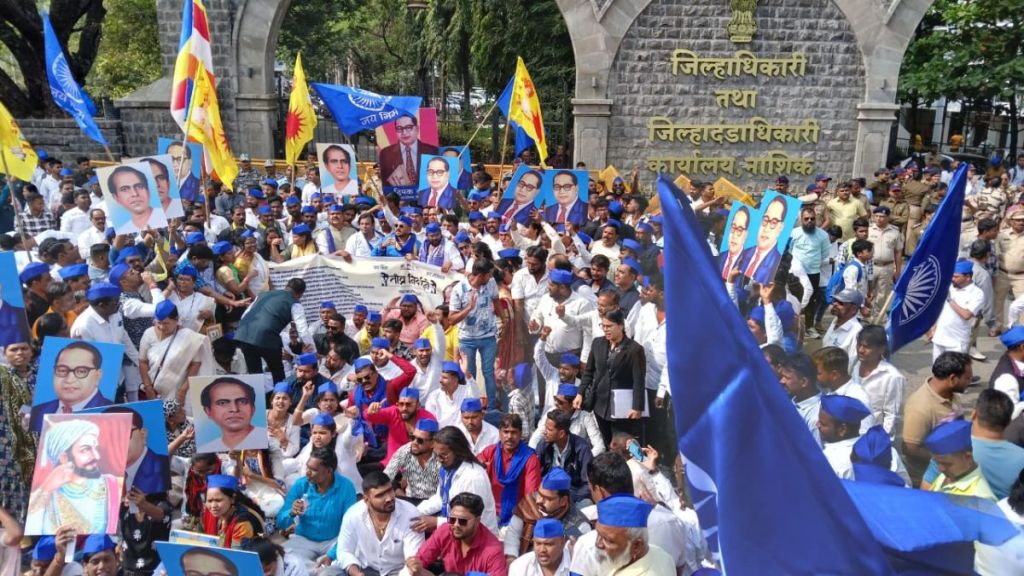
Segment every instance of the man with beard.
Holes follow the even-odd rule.
[[[398,496],[415,505],[432,496],[437,492],[439,479],[440,464],[433,450],[433,439],[439,428],[436,420],[423,419],[417,422],[416,427],[411,436],[411,441],[397,450],[392,456],[384,471],[389,477],[399,480]]]
[[[507,526],[512,517],[515,507],[529,494],[536,492],[540,484],[541,475],[539,460],[531,447],[522,440],[523,424],[521,417],[516,413],[502,415],[498,425],[499,435],[499,442],[486,447],[478,454],[478,458],[487,470],[494,499],[498,505],[499,527]]]
[[[52,466],[52,470],[41,484],[31,493],[25,532],[33,534],[52,534],[61,526],[72,525],[78,534],[104,534],[109,526],[115,525],[119,511],[121,489],[118,477],[102,473],[100,465],[101,455],[99,448],[100,428],[88,420],[75,419],[55,423],[44,433],[41,451],[42,464]]]
[[[675,573],[675,567],[669,555],[657,546],[649,543],[648,518],[652,510],[653,506],[631,495],[619,494],[604,499],[597,504],[598,519],[596,525],[597,540],[595,554],[597,561],[597,570],[580,572],[581,576],[601,576],[611,574],[619,576],[666,575]]]
[[[420,391],[411,387],[401,389],[397,405],[382,408],[380,403],[369,404],[365,412],[365,419],[372,425],[385,425],[389,431],[387,445],[387,452],[381,463],[386,466],[395,452],[402,446],[411,441],[411,435],[415,429],[416,422],[423,419],[436,420],[435,416],[420,406]]]
[[[407,563],[408,571],[415,576],[425,576],[431,573],[423,568],[436,562],[441,562],[447,572],[462,574],[477,571],[492,576],[507,576],[507,565],[503,555],[501,543],[481,520],[481,516],[484,512],[484,500],[478,495],[471,492],[464,492],[453,496],[447,516],[447,523],[439,527],[420,549],[415,558]]]
[[[345,244],[344,250],[341,251],[339,255],[348,262],[352,262],[353,257],[366,258],[372,256],[373,252],[383,240],[384,236],[376,230],[374,216],[370,211],[361,214],[358,219],[358,233],[350,235]]]
[[[562,534],[575,540],[592,529],[589,522],[576,506],[571,497],[571,478],[562,468],[553,468],[542,480],[539,488],[533,497],[523,498],[515,509],[504,538],[504,550],[507,561],[511,562],[531,549],[531,545],[535,545],[541,523],[548,522],[555,522],[559,524]]]
[[[812,296],[804,310],[805,324],[808,328],[806,334],[807,338],[817,338],[821,335],[813,328],[815,313],[822,302],[823,294],[823,288],[820,281],[821,267],[828,257],[830,244],[828,234],[816,225],[815,211],[812,207],[805,205],[800,211],[800,227],[794,229],[791,234],[790,249],[794,258],[800,262],[807,274],[813,290]]]
[[[378,574],[397,574],[408,562],[412,562],[424,541],[423,535],[410,529],[410,524],[419,515],[415,506],[397,498],[389,476],[381,472],[373,472],[364,476],[362,485],[365,498],[354,505],[345,513],[338,536],[336,548],[330,555],[338,558],[332,563],[348,574],[364,574],[368,571]]]
[[[460,270],[464,270],[464,263],[455,243],[443,238],[441,227],[437,222],[431,222],[424,227],[426,239],[421,246],[419,254],[419,261],[425,263],[440,267],[442,272],[446,273],[453,268]]]
[[[565,549],[566,538],[564,529],[561,523],[556,520],[544,518],[538,521],[533,533],[533,551],[525,554],[511,563],[509,569],[509,576],[543,576],[547,575],[560,576],[568,576],[571,558]]]
[[[321,254],[328,255],[342,255],[348,239],[357,233],[351,223],[355,215],[355,207],[351,204],[344,205],[334,204],[329,208],[328,226],[317,233],[316,238],[317,247]]]
[[[388,321],[397,320],[402,324],[398,336],[399,341],[409,347],[413,344],[430,324],[417,296],[413,294],[407,294],[393,299],[384,310],[385,329]],[[397,300],[398,306],[395,306]]]

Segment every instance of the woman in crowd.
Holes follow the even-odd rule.
[[[168,446],[168,454],[184,458],[191,458],[196,454],[195,433],[194,428],[183,407],[182,401],[176,398],[163,401],[163,408],[165,419],[165,424]]]
[[[246,278],[252,270],[253,279],[249,286],[250,290],[254,297],[267,290],[269,286],[269,268],[266,261],[258,252],[258,241],[251,230],[246,230],[240,234],[241,249],[236,257],[235,264],[241,276]]]
[[[179,268],[174,278],[174,288],[168,297],[170,301],[177,305],[179,317],[179,324],[196,332],[200,332],[208,324],[213,323],[217,303],[210,297],[195,290],[196,280],[199,274],[193,265],[189,264]]]
[[[521,266],[522,260],[517,249],[512,248],[499,251],[500,258],[495,263],[496,270],[494,278],[497,284],[499,297],[495,310],[498,320],[496,378],[499,385],[506,390],[515,389],[513,374],[514,367],[525,359],[526,347],[524,336],[526,332],[525,320],[516,314],[511,291],[513,272]]]
[[[233,476],[218,474],[208,476],[205,506],[210,515],[209,519],[204,517],[204,533],[218,535],[218,545],[227,548],[240,548],[251,540],[264,534],[264,516],[258,504],[239,490],[239,480]]]
[[[140,342],[139,355],[139,366],[144,392],[152,399],[158,398],[162,400],[177,399],[183,403],[186,394],[189,378],[201,374],[205,375],[212,372],[213,358],[208,338],[179,324],[178,308],[169,299],[156,304],[154,315],[154,325],[146,330]]]
[[[625,313],[620,309],[608,312],[601,322],[604,335],[594,339],[581,380],[580,392],[574,402],[574,409],[582,408],[594,413],[606,445],[610,444],[612,433],[622,431],[642,439],[643,428],[641,420],[647,398],[646,383],[646,361],[643,347],[625,335]],[[616,406],[612,396],[632,401],[628,409]]]
[[[243,279],[235,266],[235,247],[228,241],[219,241],[211,247],[214,254],[215,278],[217,283],[221,290],[227,297],[237,301],[251,302],[252,294],[249,287],[256,276],[252,270]],[[218,305],[217,314],[217,319],[223,324],[226,331],[233,328],[233,324],[239,320],[245,309],[242,305],[228,309]]]
[[[32,395],[18,374],[19,368],[15,367],[15,361],[20,366],[23,373],[30,362],[31,354],[28,343],[16,343],[5,347],[4,354],[11,367],[0,365],[0,505],[7,510],[16,518],[24,518],[32,476],[36,451],[36,435],[29,432],[27,417],[22,411],[22,406],[30,406],[32,402]]]
[[[267,412],[268,435],[277,441],[285,457],[294,457],[300,449],[300,434],[301,426],[297,426],[293,423],[291,411],[292,401],[290,384],[286,382],[281,382],[275,385],[271,398],[270,407]]]
[[[339,429],[336,418],[327,413],[320,413],[312,418],[310,440],[294,459],[290,459],[285,462],[285,484],[288,488],[299,478],[305,474],[307,462],[313,449],[325,447],[333,449],[338,458],[338,472],[351,481],[356,488],[357,492],[361,492],[362,477],[357,468],[356,464],[362,457],[364,450],[363,434],[356,434],[352,431],[353,426],[343,414],[344,427]],[[364,422],[359,426],[368,426]]]

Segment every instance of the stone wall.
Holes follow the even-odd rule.
[[[103,146],[83,135],[75,121],[69,118],[51,118],[41,119],[30,118],[16,120],[26,140],[37,149],[45,149],[51,156],[59,158],[66,164],[73,162],[76,157],[85,156],[95,159],[106,160],[108,158]],[[107,141],[111,151],[116,158],[123,154],[122,121],[96,118],[96,122]]]
[[[759,189],[774,181],[775,175],[752,175],[743,169],[743,157],[762,156],[770,150],[783,150],[791,156],[814,158],[813,171],[848,177],[853,171],[858,126],[857,109],[865,92],[864,67],[856,38],[845,15],[829,0],[775,0],[759,3],[753,15],[759,29],[750,44],[731,43],[726,27],[730,17],[729,2],[722,0],[654,0],[640,13],[625,35],[614,60],[608,82],[608,96],[612,101],[608,141],[608,161],[624,171],[638,165],[646,171],[649,157],[690,157],[696,151],[705,157],[736,157],[736,174],[691,174],[692,179],[711,180],[724,175],[737,184]],[[745,124],[757,116],[773,124],[796,124],[814,118],[821,127],[817,143],[750,143],[728,144],[649,140],[648,120],[653,116],[665,116],[677,124]],[[672,53],[677,48],[691,50],[703,58],[732,58],[737,50],[748,50],[760,58],[788,58],[798,51],[807,57],[805,77],[738,76],[722,79],[700,75],[672,75]],[[756,106],[751,108],[719,107],[713,91],[722,89],[757,90]],[[808,183],[813,175],[788,174],[794,187]]]

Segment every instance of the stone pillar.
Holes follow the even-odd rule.
[[[875,170],[885,166],[892,125],[896,120],[896,115],[899,110],[899,106],[891,103],[877,102],[866,102],[858,105],[858,127],[853,170],[853,176],[870,179]]]
[[[245,152],[258,159],[274,158],[273,141],[273,134],[278,122],[278,100],[274,94],[239,94],[235,97],[236,117],[236,127],[238,139],[234,146],[234,152],[239,153]]]
[[[585,98],[576,98],[572,100],[575,123],[574,150],[573,159],[577,162],[585,162],[589,170],[602,169],[607,165],[608,138],[612,103],[611,99]]]

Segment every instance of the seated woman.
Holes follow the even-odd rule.
[[[284,468],[283,463],[284,458],[276,442],[271,441],[269,449],[236,451],[229,454],[229,461],[224,464],[224,473],[240,477],[240,485],[245,487],[247,496],[253,500],[264,514],[266,519],[264,523],[267,535],[273,532],[272,520],[283,505],[286,491],[281,481],[276,479]]]
[[[178,323],[179,315],[177,306],[168,299],[155,305],[154,324],[143,333],[139,349],[139,368],[142,379],[143,390],[150,399],[170,400],[175,399],[180,403],[184,403],[189,377],[212,374],[214,361],[209,339]]]
[[[289,458],[294,457],[300,450],[300,434],[301,426],[294,425],[291,411],[292,401],[290,384],[286,382],[281,382],[275,385],[271,398],[270,407],[267,411],[268,435],[277,441],[283,455]]]
[[[237,477],[217,474],[208,476],[205,507],[210,514],[204,518],[204,533],[218,535],[218,545],[227,548],[241,548],[251,540],[264,535],[264,514],[253,500],[240,491]]]
[[[362,456],[364,449],[363,434],[353,434],[353,427],[345,416],[341,415],[342,427],[339,433],[338,418],[325,412],[313,416],[310,440],[302,449],[296,458],[285,460],[285,485],[290,489],[294,482],[305,475],[306,465],[313,448],[329,447],[333,449],[338,458],[338,472],[353,483],[358,492],[361,488],[362,478],[355,464]]]
[[[221,462],[216,454],[208,453],[194,455],[185,474],[184,491],[184,501],[181,525],[185,530],[202,532],[209,534],[216,534],[216,522],[212,514],[205,506],[205,499],[208,486],[208,480],[210,476],[220,474],[221,468]],[[209,526],[209,531],[205,530]]]

